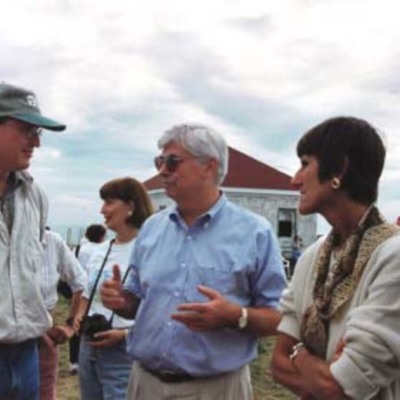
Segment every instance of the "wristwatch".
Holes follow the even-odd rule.
[[[246,308],[242,307],[241,310],[241,315],[238,321],[238,328],[240,329],[245,329],[248,323],[248,311]]]

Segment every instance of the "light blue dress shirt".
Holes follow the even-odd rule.
[[[197,289],[197,285],[203,285],[217,290],[231,302],[243,306],[266,307],[276,308],[286,282],[279,245],[268,221],[263,218],[228,201],[222,194],[218,202],[188,229],[176,208],[161,211],[147,220],[140,231],[131,258],[131,272],[125,287],[141,299],[135,326],[129,337],[128,350],[134,359],[149,369],[188,373],[197,376],[209,376],[235,370],[251,361],[257,354],[257,337],[248,331],[231,328],[225,328],[203,332],[193,332],[184,325],[170,318],[181,303],[209,301]]]

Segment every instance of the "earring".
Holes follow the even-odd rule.
[[[128,212],[128,217],[132,216],[133,215],[133,211],[131,210],[129,211]]]
[[[337,190],[339,189],[341,185],[341,181],[340,178],[336,177],[333,177],[331,181],[331,185],[332,189]]]

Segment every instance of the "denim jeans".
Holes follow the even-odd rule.
[[[17,344],[0,344],[0,400],[39,400],[39,378],[38,359],[37,340],[30,340],[23,343]]]
[[[125,400],[126,396],[128,383],[133,361],[126,351],[126,341],[124,340],[111,347],[91,347],[85,340],[85,335],[81,335],[81,339],[79,357],[79,368],[78,370],[81,394],[81,398],[85,400]]]

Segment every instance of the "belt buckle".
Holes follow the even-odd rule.
[[[159,374],[166,375],[177,375],[176,373],[170,370],[161,370],[157,372],[161,373]]]
[[[161,370],[157,371],[157,375],[159,375],[159,377],[163,382],[164,380],[167,382],[175,380],[175,379],[179,374],[176,373],[170,370]]]
[[[162,382],[169,383],[179,383],[187,381],[193,379],[189,376],[191,375],[184,374],[180,374],[173,371],[167,370],[159,370],[161,371],[157,371],[157,375]]]

